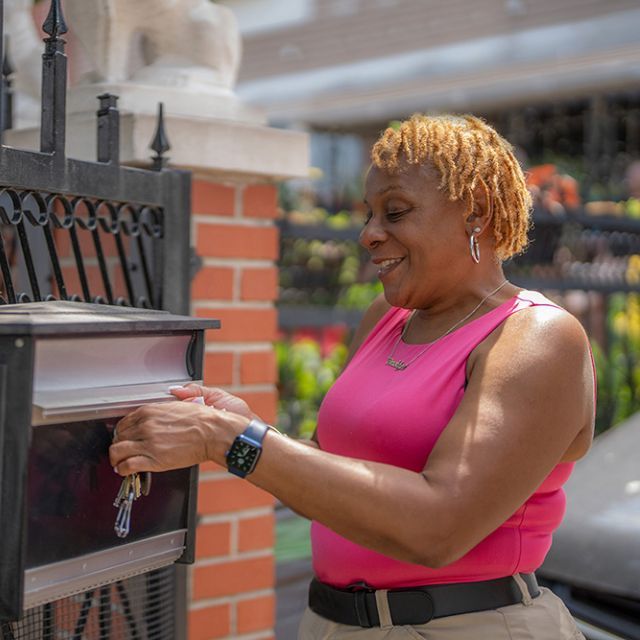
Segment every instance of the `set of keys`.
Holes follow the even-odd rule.
[[[123,478],[119,491],[113,504],[118,510],[114,527],[114,531],[118,537],[124,538],[129,534],[133,502],[143,495],[149,495],[151,484],[151,472],[145,472],[143,473],[134,473]]]

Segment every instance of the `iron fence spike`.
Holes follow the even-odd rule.
[[[9,53],[9,36],[7,35],[4,39],[4,52],[2,66],[2,75],[6,78],[12,75],[15,71]]]
[[[159,103],[157,125],[153,140],[150,148],[157,153],[160,157],[171,148],[166,131],[164,121],[164,108],[163,103]]]
[[[43,31],[48,34],[50,38],[54,39],[61,35],[67,33],[68,29],[64,17],[60,0],[51,0],[49,12],[42,26]]]
[[[152,159],[154,168],[158,170],[162,169],[165,165],[168,159],[162,155],[171,148],[165,128],[164,117],[164,106],[162,102],[160,102],[158,108],[157,124],[154,136],[150,148],[157,153]]]

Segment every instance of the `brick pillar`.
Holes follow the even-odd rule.
[[[277,274],[278,236],[273,221],[277,212],[277,190],[273,184],[253,184],[249,181],[227,183],[195,178],[193,185],[192,241],[204,264],[192,283],[192,313],[197,316],[220,318],[223,329],[207,333],[204,384],[221,387],[244,398],[265,421],[275,421],[277,400],[275,358],[272,343],[276,335],[277,322],[274,304],[277,293]],[[222,637],[272,638],[275,614],[273,545],[274,541],[273,500],[271,496],[211,463],[201,468],[198,509],[200,523],[197,535],[197,561],[191,572],[191,601],[189,607],[189,640],[205,640]]]

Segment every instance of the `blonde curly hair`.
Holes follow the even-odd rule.
[[[486,189],[493,202],[492,224],[497,258],[504,260],[523,251],[527,245],[527,236],[531,221],[531,199],[522,170],[514,155],[512,146],[482,119],[470,115],[454,116],[449,115],[431,116],[415,114],[395,128],[387,128],[372,147],[371,158],[376,167],[392,173],[400,169],[403,163],[419,165],[432,163],[441,175],[439,189],[443,189],[451,201],[466,201],[471,208],[474,190],[479,186]]]

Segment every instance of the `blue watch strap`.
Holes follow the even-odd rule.
[[[252,418],[251,420],[242,434],[246,438],[250,439],[260,446],[267,432],[271,427],[258,418]]]
[[[262,452],[262,442],[270,426],[257,418],[253,418],[242,433],[237,436],[226,454],[227,468],[229,472],[241,478],[245,478],[249,474],[253,472]],[[243,443],[250,446],[254,449],[253,460],[246,466],[241,465],[237,467],[235,454]],[[245,451],[242,457],[246,460],[245,456],[247,452]]]

